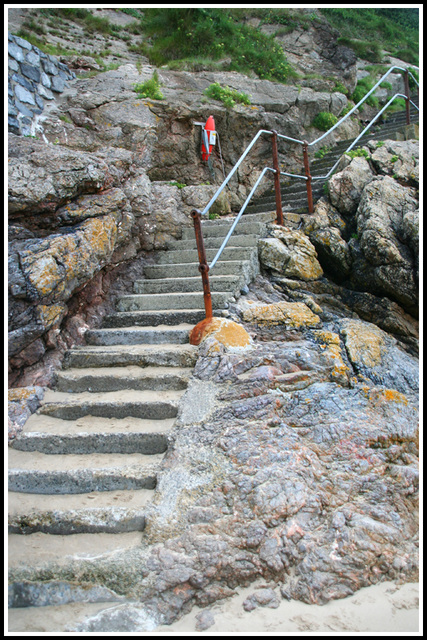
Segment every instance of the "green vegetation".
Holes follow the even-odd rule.
[[[182,189],[187,186],[185,183],[183,183],[176,181],[172,181],[168,183],[170,184],[168,185],[172,186],[176,186],[178,189]]]
[[[249,96],[243,92],[239,92],[227,86],[223,87],[218,83],[212,83],[203,93],[208,97],[212,99],[221,101],[227,108],[231,108],[235,106],[236,102],[248,105],[251,104]]]
[[[359,80],[355,89],[351,97],[355,104],[357,103],[374,87],[375,83],[371,76],[367,76]],[[375,108],[378,109],[379,105],[379,101],[377,97],[372,93],[366,100],[366,104]],[[363,104],[359,107],[359,111],[363,111]]]
[[[160,88],[160,84],[157,71],[154,71],[152,78],[142,83],[134,84],[134,91],[138,93],[138,98],[149,98],[158,100],[162,100],[164,96],[161,92]]]
[[[323,131],[327,131],[338,122],[338,118],[333,114],[329,112],[320,112],[313,121],[312,126]]]
[[[223,69],[246,73],[255,72],[260,78],[285,82],[294,74],[286,59],[282,48],[273,36],[269,36],[254,28],[240,22],[235,12],[227,9],[197,9],[193,8],[177,9],[150,9],[144,11],[143,25],[145,34],[151,38],[152,46],[145,46],[144,52],[152,64],[160,66],[175,61],[187,61],[195,58],[208,60],[212,62],[227,59],[227,63],[223,64]]]
[[[418,65],[419,55],[418,41],[419,37],[419,9],[373,9],[365,8],[361,9],[351,8],[329,9],[320,9],[321,14],[328,20],[330,24],[339,30],[342,36],[339,42],[354,49],[357,55],[373,62],[381,62],[381,49],[386,49],[394,56],[413,64]]]
[[[393,163],[397,162],[399,158],[398,157],[397,155],[393,155],[390,161],[392,163]]]
[[[330,150],[330,147],[326,146],[324,146],[319,149],[319,150],[315,152],[314,157],[322,159]]]
[[[345,155],[347,155],[353,159],[353,158],[358,157],[362,157],[369,158],[369,154],[365,149],[361,148],[358,148],[353,150],[345,152]]]

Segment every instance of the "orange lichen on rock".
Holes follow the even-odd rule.
[[[369,391],[369,399],[375,403],[380,402],[393,402],[406,405],[408,404],[408,400],[406,396],[402,393],[394,389],[374,389]]]
[[[252,341],[249,335],[243,327],[235,322],[224,318],[215,318],[206,319],[200,322],[194,327],[190,333],[190,344],[194,345],[198,345],[208,336],[213,334],[218,342],[227,347],[249,347]]]
[[[248,322],[252,322],[265,325],[276,325],[283,324],[288,328],[297,329],[305,326],[307,327],[314,326],[320,323],[320,318],[310,310],[307,305],[301,302],[281,302],[269,304],[249,303],[252,301],[248,301],[248,305],[243,312],[243,319]]]

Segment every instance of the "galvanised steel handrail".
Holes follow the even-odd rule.
[[[283,214],[282,209],[279,176],[283,175],[306,180],[309,213],[313,213],[313,203],[311,185],[312,179],[325,179],[334,171],[343,155],[351,149],[398,96],[406,99],[406,122],[410,123],[409,103],[413,104],[418,111],[418,107],[409,99],[409,74],[418,86],[420,85],[412,73],[407,69],[395,65],[390,68],[374,86],[353,108],[325,133],[310,143],[268,130],[259,130],[214,195],[202,211],[194,209],[191,213],[194,223],[199,260],[199,270],[202,277],[206,318],[212,318],[212,305],[208,273],[214,267],[245,210],[249,202],[267,171],[273,171],[275,180],[277,223],[283,226]],[[266,167],[261,173],[250,192],[217,253],[209,266],[207,263],[201,226],[201,218],[206,215],[211,207],[237,170],[262,134],[272,135],[273,168]],[[309,167],[308,148],[320,142],[345,121],[361,106],[386,78],[396,69],[405,72],[405,88],[406,94],[395,94],[343,153],[335,164],[325,176],[311,176]],[[278,138],[303,145],[303,152],[305,176],[280,171],[278,159],[277,142]]]

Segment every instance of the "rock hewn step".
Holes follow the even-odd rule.
[[[198,348],[188,344],[189,345],[138,345],[98,346],[78,347],[67,352],[64,363],[64,368],[109,367],[113,366],[118,367],[132,365],[141,367],[156,366],[163,366],[185,368],[194,366],[197,359]]]
[[[54,434],[42,431],[38,432],[24,433],[17,437],[13,443],[13,448],[22,451],[38,451],[50,455],[102,453],[141,453],[145,455],[151,455],[163,453],[168,449],[168,438],[167,433],[162,433],[159,428],[157,432],[127,433],[105,433],[101,432],[95,433],[64,433]]]
[[[202,288],[202,283],[200,275],[198,277],[176,278],[150,279],[136,281],[134,287],[136,294],[155,294],[179,292],[200,292]],[[244,285],[244,279],[234,275],[216,276],[209,277],[211,292],[238,292]]]
[[[193,324],[193,326],[205,318],[205,314],[204,310],[187,309],[177,310],[163,310],[124,312],[115,313],[104,317],[104,327],[144,326],[158,326],[159,324],[170,325],[185,323]],[[201,284],[200,273],[197,278]],[[155,282],[148,279],[147,282]]]
[[[178,344],[183,344],[188,343],[189,338],[189,334],[194,325],[183,324],[173,326],[161,325],[150,327],[138,327],[106,328],[86,331],[85,338],[88,345],[112,345],[155,344],[165,343]]]
[[[158,264],[169,264],[198,263],[198,255],[197,250],[193,250],[171,250],[159,253],[158,258]],[[257,253],[257,249],[253,247],[236,247],[232,245],[232,237],[223,251],[220,257],[219,261],[236,260],[250,260],[254,253]],[[217,253],[217,249],[206,249],[206,257],[208,262],[211,262],[215,257]]]
[[[123,454],[116,454],[50,455],[37,452],[26,452],[13,449],[9,451],[9,491],[36,494],[73,494],[90,493],[94,491],[104,491],[150,489],[154,489],[156,485],[158,468],[163,455]]]
[[[125,389],[162,391],[167,390],[184,390],[187,386],[191,372],[190,368],[156,367],[141,368],[136,366],[126,367],[107,367],[99,369],[84,368],[63,370],[59,372],[56,385],[56,390],[70,393],[86,391],[92,392],[109,391],[115,391]]]
[[[238,234],[238,226],[230,239],[227,247],[254,247],[257,245],[258,235],[252,234]],[[179,240],[168,243],[168,250],[197,250],[196,239],[189,239]],[[221,245],[224,239],[220,236],[209,236],[204,239],[204,245],[206,249],[218,249]]]
[[[160,278],[160,279],[176,277],[178,278],[185,277],[194,277],[198,276],[202,284],[200,273],[198,270],[198,262],[196,263],[170,264],[161,264],[146,266],[143,271],[147,278],[154,279]],[[253,273],[254,267],[250,261],[229,260],[224,262],[217,262],[212,273],[216,275],[240,275],[244,277]]]
[[[88,415],[103,417],[114,417],[118,418],[133,417],[154,420],[161,420],[176,417],[178,409],[178,404],[182,391],[148,391],[120,390],[122,391],[96,393],[84,392],[70,394],[57,391],[50,391],[46,392],[43,405],[38,409],[38,414],[49,415],[66,420],[73,420]]]
[[[233,218],[227,224],[224,220],[218,221],[207,221],[202,223],[202,229],[204,238],[211,237],[220,237],[225,238],[234,220]],[[252,220],[245,217],[246,212],[242,217],[235,229],[236,233],[241,234],[258,235],[262,234],[267,223],[261,222],[256,219]],[[194,230],[186,228],[183,228],[182,237],[183,240],[194,239]],[[272,219],[270,215],[268,219]]]
[[[9,532],[19,534],[47,533],[57,535],[66,535],[92,533],[119,533],[133,531],[142,531],[145,526],[144,508],[152,495],[151,491],[144,489],[129,491],[109,491],[101,492],[95,491],[85,494],[58,495],[28,494],[9,493],[8,503],[9,507],[8,524]]]
[[[118,302],[117,306],[119,311],[156,310],[170,309],[173,308],[177,309],[181,308],[188,309],[192,308],[199,309],[204,308],[204,302],[203,293],[191,292],[189,293],[141,294],[122,296]],[[212,306],[215,308],[223,308],[226,303],[231,296],[229,292],[213,292],[211,297],[212,299]],[[167,265],[173,268],[178,265]]]

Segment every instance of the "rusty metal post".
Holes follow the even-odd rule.
[[[276,209],[276,224],[283,226],[284,222],[283,218],[283,214],[281,198],[280,183],[280,171],[278,158],[277,135],[277,131],[273,130],[272,133],[272,144],[273,162],[275,187]]]
[[[304,165],[305,173],[307,178],[306,185],[307,192],[308,206],[309,213],[313,213],[314,210],[313,206],[312,185],[312,178],[310,172],[308,153],[308,142],[304,140],[303,145],[303,149]]]
[[[190,213],[193,219],[198,253],[199,261],[199,266],[198,268],[201,274],[202,278],[204,302],[206,319],[209,319],[213,317],[212,308],[212,303],[209,280],[209,267],[207,263],[202,231],[201,224],[201,212],[195,209]]]
[[[409,74],[407,69],[406,68],[404,75],[405,92],[406,96],[406,124],[409,125],[410,123],[410,100],[409,79]]]

